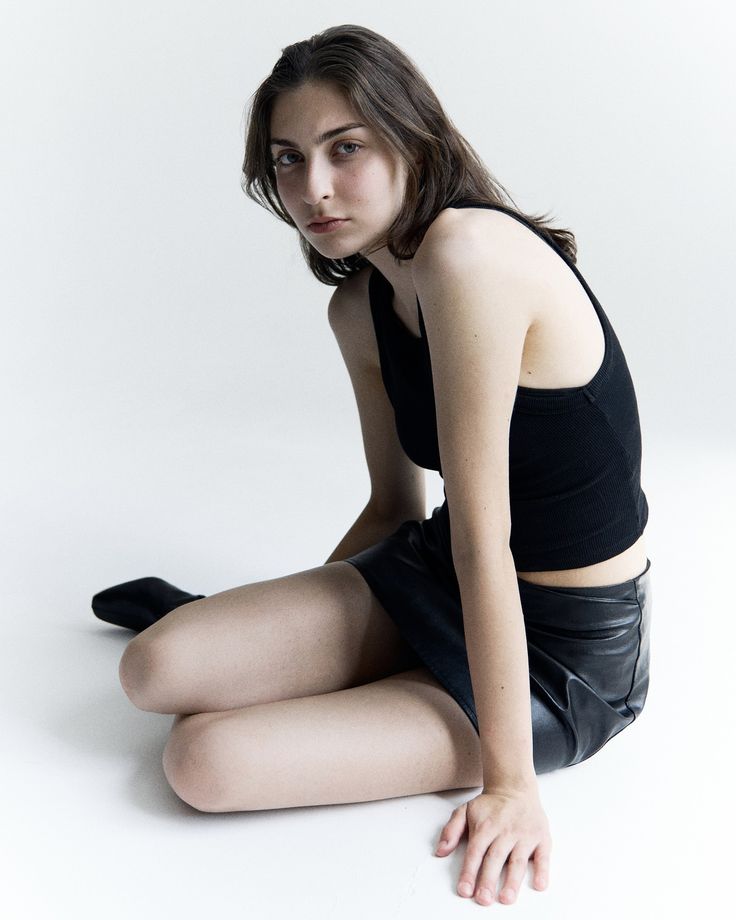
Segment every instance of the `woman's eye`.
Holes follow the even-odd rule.
[[[285,152],[272,159],[273,165],[292,165],[289,163],[282,163],[282,157],[296,155],[288,152]]]
[[[272,165],[287,167],[293,165],[293,162],[283,162],[282,158],[292,156],[297,156],[299,155],[292,152],[287,151],[272,159]],[[345,147],[355,148],[354,150],[340,155],[342,156],[349,157],[355,155],[363,146],[354,142],[341,142],[335,146],[336,148]]]

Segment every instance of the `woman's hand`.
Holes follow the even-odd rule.
[[[468,826],[468,843],[463,867],[459,877],[458,894],[464,897],[475,896],[477,903],[486,905],[493,902],[502,868],[508,859],[505,883],[499,899],[504,904],[512,903],[525,876],[528,860],[533,859],[534,887],[538,890],[546,889],[548,880],[551,839],[547,818],[542,808],[537,789],[533,788],[515,793],[486,791],[455,809],[443,830],[436,855],[448,855],[457,845]]]

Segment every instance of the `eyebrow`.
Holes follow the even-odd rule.
[[[319,135],[314,142],[316,146],[338,135],[350,130],[357,128],[363,128],[367,126],[361,123],[353,122],[327,131]],[[298,144],[290,140],[281,138],[270,138],[270,145],[282,145],[298,147]]]

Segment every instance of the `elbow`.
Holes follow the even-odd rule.
[[[490,565],[505,564],[512,558],[510,544],[511,524],[509,515],[470,516],[461,514],[453,516],[450,510],[450,524],[453,559],[457,562],[477,562]]]
[[[453,561],[457,570],[463,569],[491,571],[501,574],[508,570],[515,570],[515,563],[510,547],[510,533],[508,538],[500,538],[496,534],[492,540],[473,540],[465,536],[460,540],[452,540],[452,551]]]
[[[504,496],[503,500],[496,500],[493,494],[483,494],[480,488],[473,485],[462,490],[456,503],[452,503],[453,496],[448,495],[452,556],[456,567],[502,571],[510,567],[516,571],[510,543],[512,526],[509,502]],[[467,498],[468,493],[482,496],[470,502]]]

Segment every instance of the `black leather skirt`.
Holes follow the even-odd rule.
[[[644,571],[637,577],[615,585],[576,588],[540,586],[517,578],[527,637],[532,717],[534,770],[538,774],[569,766],[587,759],[640,715],[648,692],[651,612],[650,559]],[[393,534],[345,560],[358,569],[399,630],[420,665],[424,665],[457,702],[479,732],[465,643],[459,588],[452,561],[447,501],[425,521],[406,520]]]

